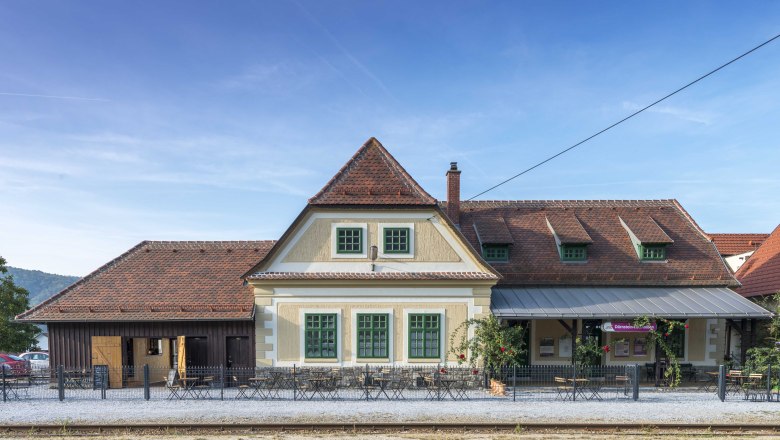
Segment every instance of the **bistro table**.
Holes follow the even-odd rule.
[[[438,400],[441,400],[443,393],[444,397],[448,394],[453,400],[457,400],[451,389],[453,385],[459,381],[459,379],[439,377],[439,381],[441,385],[440,391],[441,390]]]
[[[248,379],[248,381],[253,391],[249,398],[253,398],[255,395],[259,395],[261,399],[267,399],[267,394],[263,391],[270,379],[267,377],[253,377]]]
[[[710,392],[714,390],[717,391],[719,372],[710,371],[705,373],[707,380],[700,384],[697,390],[700,391]]]
[[[87,389],[87,384],[89,375],[86,371],[82,370],[72,370],[65,372],[64,381],[64,387],[72,389]]]
[[[381,377],[373,377],[373,383],[377,385],[377,392],[373,399],[377,400],[382,394],[390,401],[390,397],[387,393],[386,390],[389,383],[391,383],[392,379],[391,377],[379,376]]]
[[[190,377],[179,378],[179,381],[182,387],[182,392],[181,399],[185,399],[188,394],[192,397],[197,397],[197,391],[195,388],[195,386],[200,379],[199,377],[192,376]]]
[[[568,383],[572,384],[575,393],[584,399],[588,400],[589,398],[585,395],[585,391],[588,387],[589,379],[585,378],[576,378],[578,379],[566,378]]]
[[[310,386],[309,390],[311,394],[308,400],[312,400],[318,393],[323,399],[326,399],[325,391],[327,387],[328,382],[332,379],[319,374],[319,377],[312,377],[307,380]]]
[[[265,383],[267,384],[266,391],[266,397],[270,399],[279,398],[279,393],[284,386],[285,385],[286,375],[284,371],[276,370],[271,370],[269,373],[270,379]]]

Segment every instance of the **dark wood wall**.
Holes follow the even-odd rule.
[[[177,336],[204,337],[208,338],[208,366],[224,365],[226,361],[226,338],[239,336],[248,337],[251,345],[251,366],[255,365],[255,338],[253,321],[170,321],[166,322],[117,322],[67,323],[48,323],[49,339],[50,365],[54,368],[59,365],[63,365],[67,368],[91,368],[91,336],[121,336],[125,338],[176,338]]]

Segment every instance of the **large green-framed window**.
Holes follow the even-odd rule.
[[[439,358],[441,347],[441,314],[409,314],[409,358]]]
[[[358,228],[336,228],[337,239],[336,241],[337,249],[337,253],[342,254],[362,254],[363,250],[363,229],[358,227]]]
[[[504,262],[508,261],[508,257],[509,249],[508,245],[487,244],[482,246],[482,251],[483,257],[486,261],[497,262]]]
[[[561,261],[587,261],[587,250],[586,245],[571,245],[561,244]]]
[[[388,358],[389,334],[389,314],[357,314],[357,353],[359,358]]]
[[[662,244],[649,244],[645,245],[639,245],[640,254],[643,261],[658,261],[666,259],[666,245]]]
[[[308,358],[337,358],[337,314],[305,314],[305,356]]]
[[[402,227],[393,227],[389,228],[384,228],[384,253],[402,254],[406,254],[410,252],[410,228]]]

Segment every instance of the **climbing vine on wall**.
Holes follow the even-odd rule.
[[[646,316],[635,318],[633,325],[636,327],[646,327],[650,328],[648,335],[648,342],[651,347],[656,343],[666,358],[668,363],[665,371],[664,376],[668,383],[669,387],[674,388],[680,385],[682,377],[680,365],[676,353],[676,348],[671,341],[676,332],[685,332],[688,328],[688,324],[680,321],[670,320],[659,318],[655,318],[656,324],[655,330],[652,327],[652,320]]]

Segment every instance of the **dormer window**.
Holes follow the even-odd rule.
[[[363,254],[363,232],[362,228],[348,228],[337,228],[337,235],[336,239],[337,243],[337,253],[342,254]]]
[[[587,261],[587,250],[586,245],[562,244],[560,246],[560,255],[562,261]]]
[[[508,245],[492,244],[486,244],[482,246],[482,254],[484,259],[489,262],[508,262],[509,247]]]
[[[641,256],[641,261],[662,261],[666,259],[666,244],[640,244],[638,249]]]

